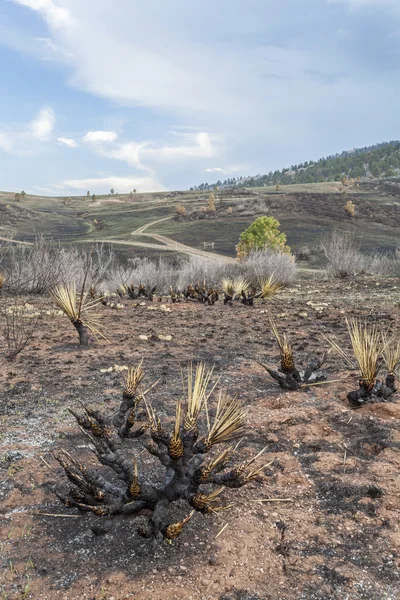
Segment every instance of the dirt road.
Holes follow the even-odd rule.
[[[105,243],[134,246],[154,249],[164,251],[177,252],[190,255],[201,256],[210,260],[217,260],[229,264],[233,264],[236,259],[216,253],[194,248],[173,240],[166,236],[155,233],[146,233],[146,229],[164,221],[169,220],[173,217],[171,216],[153,221],[142,226],[132,232],[130,236],[134,236],[148,237],[150,243],[133,240],[120,240],[112,238],[102,239],[97,239],[96,242]],[[158,244],[150,241],[150,239],[160,243]],[[92,242],[95,240],[86,240]]]

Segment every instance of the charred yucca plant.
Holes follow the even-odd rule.
[[[235,292],[234,289],[234,285],[232,279],[226,278],[225,277],[222,281],[222,288],[224,295],[224,305],[228,304],[232,305]]]
[[[258,283],[260,288],[260,292],[259,296],[263,299],[267,299],[274,295],[283,287],[281,283],[276,280],[273,274],[267,278],[259,278]]]
[[[297,390],[303,385],[308,385],[326,380],[326,376],[318,372],[326,360],[329,352],[324,352],[320,358],[316,358],[310,361],[310,362],[304,371],[299,371],[295,365],[293,349],[290,343],[288,342],[285,334],[281,337],[274,323],[270,320],[271,331],[279,347],[280,353],[280,368],[276,370],[262,363],[260,363],[277,382],[283,388],[291,390]]]
[[[239,488],[257,478],[270,463],[256,468],[251,466],[262,453],[244,462],[235,463],[234,459],[238,446],[232,443],[244,434],[246,414],[238,402],[221,393],[218,397],[216,411],[210,410],[210,396],[214,388],[211,384],[212,371],[199,364],[195,371],[189,366],[187,381],[187,396],[185,402],[180,400],[176,403],[174,420],[170,424],[162,422],[156,410],[147,398],[149,390],[141,392],[140,385],[143,375],[141,364],[128,372],[122,401],[115,415],[109,418],[94,410],[85,407],[83,414],[74,414],[81,428],[89,438],[98,461],[114,471],[114,478],[107,480],[106,475],[87,467],[63,450],[54,456],[63,468],[71,484],[68,488],[55,491],[65,505],[93,513],[101,517],[113,517],[117,515],[128,515],[138,519],[138,533],[144,537],[163,537],[172,540],[180,534],[184,526],[196,511],[204,514],[215,513],[230,507],[218,503],[225,488]],[[162,477],[151,471],[143,456],[143,448],[158,460],[163,471]],[[141,402],[145,408],[143,421],[138,406]],[[224,443],[225,449],[217,450]]]
[[[99,336],[105,338],[100,329],[100,323],[98,317],[91,311],[101,302],[102,298],[93,299],[84,289],[84,284],[79,295],[77,292],[75,284],[63,284],[52,289],[50,293],[53,299],[57,305],[69,319],[74,326],[78,333],[80,345],[88,346],[88,332],[90,331],[95,337]]]
[[[359,388],[348,393],[347,397],[351,405],[356,406],[372,402],[385,401],[396,391],[395,384],[395,371],[400,358],[400,344],[392,338],[388,341],[384,335],[382,336],[376,325],[369,325],[353,319],[349,320],[345,319],[352,344],[353,353],[360,371]],[[335,342],[327,338],[334,349],[354,368],[354,364],[343,349]],[[384,380],[377,378],[382,365],[380,359],[383,355],[389,372]]]

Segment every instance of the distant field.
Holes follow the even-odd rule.
[[[109,196],[97,196],[95,203],[89,198],[73,197],[66,203],[64,198],[55,198],[28,195],[19,202],[14,199],[14,194],[0,192],[0,235],[26,241],[32,240],[38,231],[66,243],[87,243],[98,239],[114,244],[123,257],[142,256],[156,258],[164,255],[170,262],[185,255],[185,247],[204,254],[204,242],[214,242],[214,253],[234,257],[239,235],[256,218],[262,214],[272,215],[280,221],[282,230],[287,234],[288,242],[294,252],[306,244],[314,249],[313,267],[319,268],[322,263],[321,242],[335,229],[353,231],[363,248],[373,251],[393,250],[399,244],[400,214],[400,199],[370,185],[347,191],[346,198],[341,192],[341,183],[319,183],[286,186],[243,189],[215,191],[218,219],[175,221],[174,217],[177,203],[183,204],[188,212],[198,211],[207,204],[209,191],[178,192]],[[347,198],[353,199],[358,213],[353,220],[348,217],[343,208]],[[175,242],[185,245],[176,251],[174,247]],[[152,238],[152,234],[164,236],[164,238]],[[227,213],[228,207],[232,214]]]

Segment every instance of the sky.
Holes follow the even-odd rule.
[[[127,192],[136,188],[138,192],[184,189],[203,182],[267,172],[334,153],[379,142],[400,139],[400,0],[231,0],[0,0],[0,190],[63,196],[86,193]]]

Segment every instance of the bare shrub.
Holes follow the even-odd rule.
[[[397,257],[397,253],[392,254],[386,253],[379,253],[373,255],[369,258],[367,272],[370,274],[386,276],[400,276],[400,257]]]
[[[312,252],[309,246],[305,245],[301,247],[300,247],[298,251],[296,253],[296,257],[298,261],[302,261],[306,262],[310,260],[311,258]]]
[[[182,262],[179,271],[177,282],[177,287],[180,289],[185,289],[188,285],[206,281],[208,286],[219,286],[223,278],[235,270],[235,266],[232,268],[224,262],[218,260],[214,260],[198,256],[192,256],[189,260]]]
[[[400,274],[400,260],[398,256],[397,251],[393,253],[377,253],[370,255],[363,253],[357,244],[353,234],[347,232],[343,233],[335,231],[332,235],[322,246],[327,262],[326,270],[332,277],[341,278],[363,274],[369,274],[383,276],[396,276]]]
[[[257,250],[250,253],[248,257],[241,262],[240,269],[251,282],[268,279],[273,275],[275,282],[284,285],[289,285],[294,281],[297,273],[297,268],[295,258],[291,255],[287,253],[278,252],[270,250]]]
[[[136,257],[128,260],[127,266],[116,265],[111,269],[102,287],[107,289],[107,291],[114,291],[122,286],[133,285],[137,286],[141,284],[150,290],[155,286],[158,294],[168,293],[171,285],[175,286],[176,281],[178,274],[165,260],[161,259],[157,262],[152,261],[147,258]]]
[[[57,271],[56,261],[59,265],[59,261],[55,258],[61,253],[61,248],[57,246],[51,241],[44,238],[45,237],[41,235],[37,237],[32,245],[17,245],[9,244],[2,246],[1,259],[5,276],[5,288],[7,292],[15,294],[27,294],[32,293],[39,294],[44,293],[57,283],[59,275]]]
[[[61,283],[68,284],[77,283],[79,287],[87,274],[87,284],[97,286],[105,277],[115,260],[115,252],[111,247],[107,248],[104,244],[98,244],[93,246],[88,254],[76,247],[68,248],[62,247],[60,243],[39,234],[32,244],[16,245],[10,243],[0,247],[0,260],[5,279],[5,290],[12,294],[43,294]]]
[[[331,237],[321,244],[327,261],[326,270],[329,275],[336,278],[343,278],[367,272],[367,265],[368,261],[366,256],[362,253],[356,242],[353,234],[348,232],[342,232],[334,231]]]
[[[30,342],[38,325],[39,314],[26,312],[24,303],[16,297],[11,304],[3,304],[0,308],[0,330],[7,349],[6,358],[11,361],[15,359],[27,346]]]

